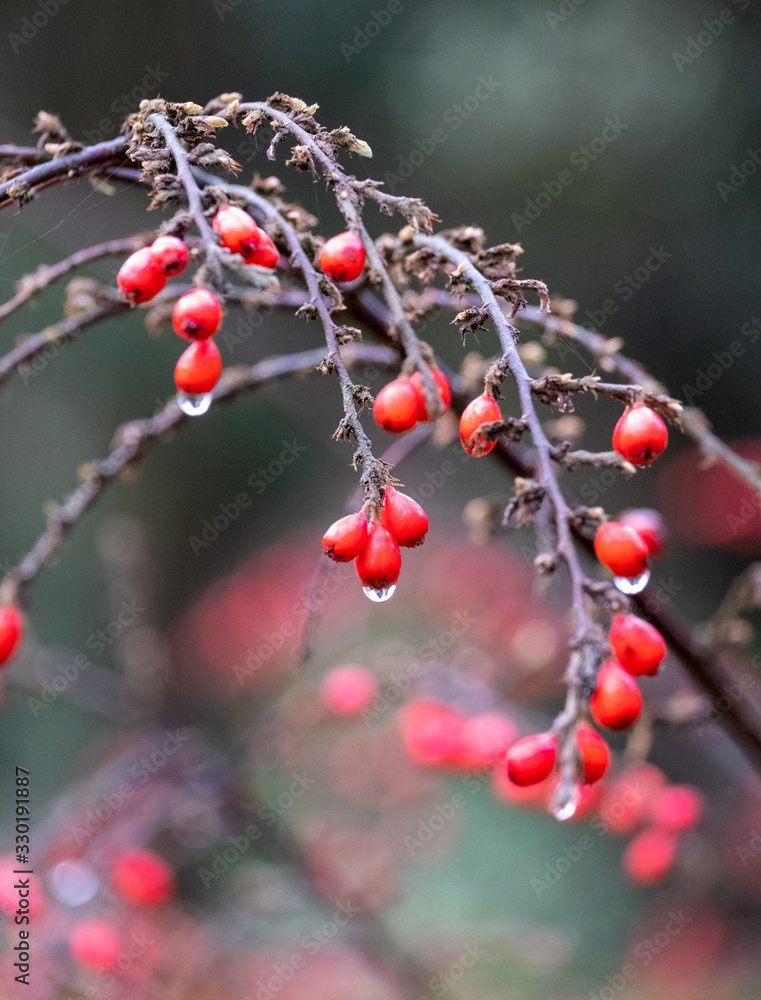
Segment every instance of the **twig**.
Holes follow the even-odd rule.
[[[149,121],[161,132],[167,148],[174,158],[178,177],[186,193],[191,214],[201,237],[201,251],[210,269],[213,282],[220,293],[224,294],[228,285],[224,269],[224,258],[231,256],[220,247],[216,236],[204,213],[200,190],[187,157],[187,151],[178,137],[174,128],[162,114],[154,113],[149,116]]]
[[[104,161],[117,159],[125,152],[126,142],[125,137],[119,137],[85,148],[75,153],[39,164],[19,174],[0,185],[0,210],[15,202],[28,202],[32,197],[36,190],[77,176],[83,171],[96,166],[101,166]]]
[[[0,321],[4,320],[16,310],[53,283],[59,278],[91,261],[105,257],[130,253],[151,243],[155,233],[137,235],[108,241],[80,250],[54,265],[41,265],[34,271],[19,280],[16,294],[0,306]]]
[[[159,413],[149,419],[134,421],[121,427],[115,437],[115,449],[104,459],[92,463],[84,470],[85,480],[64,503],[50,511],[46,529],[29,552],[5,578],[0,586],[0,602],[14,601],[34,579],[65,538],[105,489],[128,467],[141,458],[169,431],[184,426],[189,419],[172,399]],[[323,357],[323,352],[312,350],[265,360],[251,367],[226,369],[213,393],[215,403],[225,401],[269,383],[295,375],[315,375]],[[397,359],[396,353],[388,348],[349,344],[345,349],[346,363],[368,363],[380,366],[393,365]]]

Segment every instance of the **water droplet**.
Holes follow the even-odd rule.
[[[389,587],[377,589],[367,586],[363,587],[363,592],[368,599],[376,603],[382,603],[390,599],[396,591],[396,584],[389,585]]]
[[[572,786],[570,790],[564,787],[562,782],[558,786],[553,794],[550,805],[551,813],[560,821],[564,821],[571,818],[576,812],[580,797],[580,791],[577,785]]]
[[[96,893],[100,884],[98,877],[93,868],[84,862],[74,861],[62,861],[53,868],[48,877],[49,887],[52,895],[61,903],[68,906],[77,906],[82,905],[90,901]]]
[[[186,415],[193,416],[199,416],[205,414],[210,408],[212,401],[212,393],[196,395],[179,392],[177,394],[177,402],[180,408]]]
[[[615,586],[623,593],[628,594],[636,594],[641,592],[648,584],[650,577],[650,570],[645,570],[642,574],[634,578],[620,577],[615,577],[614,582]]]

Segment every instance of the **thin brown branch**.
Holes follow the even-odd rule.
[[[152,418],[130,422],[116,431],[114,449],[106,458],[89,464],[83,471],[84,480],[65,502],[49,512],[46,530],[16,568],[7,575],[0,586],[0,598],[5,601],[13,600],[28,587],[74,527],[100,496],[106,487],[115,481],[125,469],[139,460],[169,432],[185,425],[189,420],[174,399]],[[312,350],[265,360],[251,367],[227,368],[213,392],[214,401],[218,403],[229,400],[267,384],[296,375],[316,375],[324,352]],[[347,364],[370,364],[384,367],[397,363],[397,354],[388,348],[349,344],[343,352]]]
[[[101,168],[106,161],[122,162],[127,142],[123,136],[87,147],[70,155],[46,161],[20,173],[0,185],[0,210],[15,202],[23,203],[30,200],[36,192],[53,183],[58,183],[78,176],[83,172],[96,168]]]

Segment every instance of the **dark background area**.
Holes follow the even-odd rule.
[[[346,125],[373,148],[372,160],[352,159],[350,170],[392,183],[395,192],[421,196],[446,225],[482,224],[490,242],[521,241],[523,276],[544,279],[552,291],[576,300],[581,324],[611,299],[617,310],[602,324],[679,397],[761,308],[758,289],[761,170],[747,150],[761,159],[761,24],[756,3],[596,2],[401,2],[401,9],[382,3],[192,0],[182,3],[68,1],[25,41],[18,37],[41,7],[27,0],[4,0],[0,12],[0,141],[27,144],[34,115],[40,108],[58,113],[74,137],[94,141],[116,135],[123,116],[147,95],[202,104],[220,92],[239,91],[249,100],[281,91],[319,104],[318,120],[330,127]],[[311,382],[272,389],[214,412],[150,455],[136,483],[117,485],[77,530],[58,566],[43,573],[35,589],[33,629],[39,643],[80,652],[105,619],[99,533],[107,518],[127,513],[144,523],[154,578],[153,624],[167,629],[208,586],[274,538],[296,531],[314,545],[356,484],[347,448],[330,440],[341,411],[337,387]],[[119,423],[153,413],[171,394],[177,345],[172,334],[149,338],[138,315],[101,326],[25,379],[17,379],[0,396],[0,562],[12,566],[42,532],[44,501],[61,501],[76,484],[76,470],[84,461],[104,455]],[[119,184],[109,196],[82,181],[46,192],[30,205],[0,216],[0,294],[7,299],[22,274],[95,242],[159,224],[142,191]],[[62,706],[49,716],[42,743],[30,727],[21,692],[10,690],[0,743],[1,757],[36,760],[40,799],[54,793],[71,774],[77,750],[101,725],[86,714]],[[757,438],[761,414],[759,342],[696,399],[724,439]],[[677,604],[695,620],[709,615],[744,559],[738,554],[676,545],[660,571],[682,582]],[[247,477],[295,439],[306,451],[212,546],[195,555],[188,538],[246,485]],[[294,198],[319,217],[326,236],[339,225],[330,191],[284,167],[285,143],[274,165],[242,131],[219,139],[244,165],[244,174],[277,172]],[[236,347],[220,343],[225,363],[248,363],[275,353],[319,345],[321,331],[290,317],[275,316]],[[508,491],[489,467],[479,467],[431,499],[429,515],[448,536],[463,535],[461,508],[474,496]],[[60,317],[61,286],[3,325],[3,353],[19,334],[36,332]],[[609,510],[656,502],[658,470],[647,470],[632,483],[612,487],[603,502]],[[463,351],[445,316],[425,334],[448,362],[458,366]],[[600,402],[589,422],[588,447],[604,447],[618,410]],[[649,260],[655,247],[667,258],[629,295],[622,283]],[[404,479],[412,486],[441,460],[429,453],[411,458]],[[374,236],[398,224],[370,209],[366,216]],[[598,149],[611,120],[618,135],[591,159],[582,148]],[[110,282],[118,265],[107,261],[89,272]],[[718,33],[703,49],[695,40],[709,20]],[[748,160],[746,183],[719,191]],[[469,102],[485,78],[489,96]],[[479,349],[494,349],[485,334]]]

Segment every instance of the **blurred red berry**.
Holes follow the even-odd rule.
[[[381,523],[373,523],[367,526],[367,542],[355,560],[356,571],[363,585],[377,591],[384,590],[397,582],[401,567],[401,557],[397,542]]]
[[[21,611],[13,605],[0,608],[0,665],[7,663],[13,656],[21,643],[24,631],[24,617]]]
[[[676,856],[677,838],[673,833],[658,829],[642,831],[630,842],[624,854],[623,862],[624,872],[631,882],[638,885],[652,885],[661,882],[672,870]]]
[[[186,268],[189,257],[188,249],[184,242],[175,236],[160,236],[155,240],[150,249],[156,262],[166,275],[173,276],[181,274]]]
[[[663,555],[668,538],[668,534],[663,517],[658,511],[648,508],[639,508],[624,512],[620,517],[620,522],[635,530],[647,547],[650,556],[659,557]]]
[[[612,783],[607,784],[603,801],[598,812],[605,829],[615,834],[627,834],[635,829],[646,813],[652,799],[660,787],[666,784],[666,776],[654,765],[649,762],[629,767],[619,774]]]
[[[648,807],[647,816],[655,826],[677,832],[689,830],[698,823],[703,813],[705,798],[697,788],[689,785],[667,785],[655,793]]]
[[[148,301],[164,288],[167,282],[167,275],[157,262],[150,247],[145,247],[132,254],[122,265],[117,275],[117,283],[125,299],[134,304],[138,304]]]
[[[326,241],[320,252],[319,259],[319,264],[324,273],[334,281],[343,282],[352,281],[359,277],[364,268],[365,258],[365,250],[360,238],[355,232],[343,232]]]
[[[506,756],[508,776],[513,783],[520,786],[532,785],[542,781],[553,771],[556,761],[557,751],[555,738],[550,732],[525,737],[517,741],[509,749]]]
[[[410,702],[402,708],[399,714],[399,721],[403,743],[411,759],[420,766],[453,766],[461,759],[463,745],[463,730],[465,719],[460,713],[451,707],[430,699],[421,699]]]
[[[183,339],[195,341],[202,341],[214,335],[220,327],[222,312],[220,302],[210,290],[203,288],[196,288],[182,295],[175,304],[172,317],[174,330]]]
[[[627,408],[615,426],[612,443],[615,451],[628,461],[637,466],[644,466],[649,464],[665,450],[668,442],[668,433],[664,420],[653,410],[640,402]]]
[[[112,878],[112,888],[115,894],[127,902],[139,906],[155,906],[165,903],[175,894],[175,879],[173,870],[161,857],[150,851],[137,850],[125,855],[115,865]]]
[[[377,683],[373,674],[365,667],[354,665],[345,665],[333,669],[324,677],[320,687],[320,699],[324,707],[330,712],[336,715],[348,716],[358,714],[373,702],[377,694]]]
[[[591,784],[599,780],[607,771],[610,761],[610,752],[606,742],[591,726],[583,722],[577,727],[576,738],[576,743],[581,755],[583,765],[584,783]]]
[[[360,512],[348,515],[334,522],[325,533],[322,540],[324,554],[336,562],[349,562],[356,558],[366,545],[368,536],[366,516]]]
[[[660,664],[666,655],[666,645],[661,635],[652,625],[635,615],[615,615],[609,634],[612,651],[618,663],[634,676],[647,675],[656,675]]]
[[[431,365],[430,370],[438,389],[441,405],[439,410],[433,417],[429,415],[424,392],[421,373],[417,371],[412,374],[410,381],[416,393],[418,401],[418,408],[417,417],[418,421],[425,422],[436,419],[448,410],[452,397],[451,388],[445,375],[435,366]]]
[[[507,750],[517,739],[517,728],[510,717],[499,711],[485,711],[469,717],[464,721],[461,731],[462,750],[460,757],[460,766],[470,770],[484,768],[502,758]]]
[[[429,527],[429,520],[423,509],[416,501],[404,494],[399,492],[389,485],[386,489],[383,504],[381,510],[381,521],[386,528],[393,536],[398,544],[403,547],[415,547],[423,543]]]
[[[590,701],[590,711],[595,721],[601,726],[615,730],[627,729],[639,718],[642,708],[642,696],[636,681],[633,677],[613,660],[608,660],[602,666],[598,674],[597,685]]]
[[[600,562],[613,572],[615,576],[633,578],[640,576],[647,568],[648,551],[646,545],[635,531],[619,522],[608,522],[601,525],[597,530],[594,542],[594,550]]]
[[[373,415],[375,420],[383,429],[392,433],[403,433],[412,429],[417,424],[418,400],[410,379],[398,378],[389,383],[380,390],[376,397],[373,409]]]
[[[205,340],[196,342],[186,349],[180,357],[175,368],[175,380],[178,390],[189,395],[200,395],[210,392],[218,382],[222,368],[222,362],[220,352],[212,340]]]
[[[462,446],[467,453],[474,457],[483,457],[493,450],[496,445],[496,440],[488,440],[479,434],[479,429],[483,424],[502,419],[501,411],[496,400],[487,394],[483,394],[470,402],[462,413],[459,426],[460,439]]]
[[[72,957],[76,963],[84,967],[104,971],[115,968],[121,949],[119,934],[111,924],[102,920],[91,920],[74,927],[70,935],[69,944]]]

